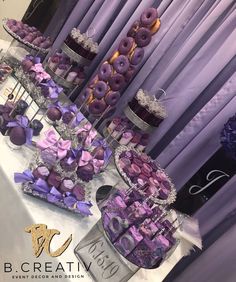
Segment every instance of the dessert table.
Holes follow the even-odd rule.
[[[96,192],[99,187],[103,185],[125,185],[113,163],[108,166],[106,170],[86,185],[92,190],[91,199],[93,206],[91,210],[94,215],[84,218],[64,210],[60,209],[45,202],[24,194],[22,192],[19,184],[15,184],[13,178],[14,172],[22,172],[27,169],[30,161],[34,153],[34,148],[25,146],[18,150],[14,150],[9,147],[7,143],[8,137],[0,135],[0,188],[1,192],[0,205],[0,220],[2,235],[1,233],[0,248],[1,252],[0,263],[1,261],[0,276],[4,282],[11,281],[14,279],[26,279],[29,281],[37,280],[52,281],[75,281],[75,278],[83,278],[83,281],[92,281],[89,275],[80,263],[78,267],[78,261],[73,251],[80,241],[96,223],[100,219],[101,214],[96,204]],[[72,233],[72,241],[68,248],[62,255],[56,258],[50,257],[43,251],[39,258],[34,257],[31,239],[31,235],[25,232],[24,229],[33,224],[46,224],[49,229],[56,229],[60,231],[60,235],[54,237],[51,243],[51,248],[56,249],[64,243]],[[158,269],[150,270],[140,269],[129,281],[134,282],[145,281],[154,282],[161,282],[174,266],[183,256],[182,246],[181,242],[173,253]],[[0,86],[0,103],[3,104],[7,96],[4,94],[7,88],[13,88],[14,84],[14,78],[10,77],[4,85]],[[4,272],[4,263],[12,263],[12,272]],[[22,263],[26,263],[28,272],[22,272],[21,268]],[[48,273],[45,264],[49,262],[53,266]],[[44,130],[50,126],[44,121]],[[40,269],[34,269],[35,263],[41,267]],[[36,104],[32,103],[31,107],[35,110]],[[60,270],[57,269],[60,263]]]

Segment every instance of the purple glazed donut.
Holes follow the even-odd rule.
[[[96,83],[93,93],[95,98],[96,97],[98,99],[100,99],[104,97],[108,89],[108,85],[103,81],[99,81]]]
[[[139,22],[138,20],[134,22],[127,34],[128,37],[133,37],[134,39],[136,35],[141,23],[140,24],[140,20]]]
[[[134,39],[131,37],[126,37],[124,38],[123,38],[120,42],[118,50],[121,53],[119,54],[126,55],[130,52],[130,51],[132,48],[134,44]]]
[[[124,76],[120,74],[117,73],[112,76],[111,77],[109,80],[109,84],[112,90],[114,91],[118,91],[124,86],[125,82]]]
[[[149,29],[143,27],[139,29],[135,37],[135,41],[139,48],[140,47],[144,47],[148,45],[151,41],[151,33]]]
[[[103,63],[99,69],[98,76],[100,80],[102,80],[107,81],[110,77],[112,74],[113,69],[111,65],[107,62]]]
[[[102,113],[106,108],[107,106],[104,100],[102,99],[98,100],[100,99],[95,99],[89,104],[88,108],[89,112],[90,113],[94,115],[98,115]]]
[[[79,101],[81,104],[85,102],[87,99],[88,101],[89,96],[92,95],[93,92],[92,89],[87,87],[81,94],[80,96],[79,94]]]
[[[89,85],[89,87],[93,88],[99,79],[97,74],[90,82]]]
[[[130,66],[128,70],[124,75],[126,83],[127,82],[129,82],[132,78],[135,72],[135,67],[131,65]]]
[[[130,57],[130,63],[133,65],[138,65],[142,60],[144,56],[144,49],[142,48],[135,48],[134,52],[133,53]]]
[[[157,11],[158,10],[152,7],[147,9],[141,14],[140,20],[142,25],[145,26],[151,26],[157,18],[158,16]]]
[[[108,105],[113,106],[117,103],[120,98],[120,93],[118,92],[109,91],[106,95],[104,99],[105,101]]]
[[[121,74],[125,73],[125,71],[126,73],[129,67],[129,62],[128,58],[124,55],[121,55],[117,57],[114,61],[113,66],[116,72],[120,73]]]

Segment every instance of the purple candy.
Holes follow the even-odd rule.
[[[130,254],[139,243],[140,242],[143,240],[143,236],[139,233],[139,231],[135,226],[131,226],[119,239],[118,241],[114,243],[115,246],[124,257],[125,255],[125,257]]]

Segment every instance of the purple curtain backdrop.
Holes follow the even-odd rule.
[[[192,139],[198,135],[204,128],[223,108],[226,104],[230,102],[235,95],[236,83],[236,74],[233,74],[223,86],[213,97],[194,117],[184,128],[172,141],[162,152],[157,158],[158,161],[164,169],[171,161],[173,161],[176,156],[190,143]]]

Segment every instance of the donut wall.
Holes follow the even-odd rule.
[[[134,76],[137,66],[142,62],[144,55],[145,47],[149,45],[153,37],[159,29],[161,24],[157,12],[156,8],[149,8],[141,13],[140,19],[135,21],[130,28],[125,37],[121,40],[111,56],[106,59],[100,66],[97,73],[82,92],[78,99],[81,104],[86,103],[89,114],[97,117],[102,115],[105,111],[114,112],[116,109],[116,105],[120,98],[122,91],[126,85],[128,85]]]

